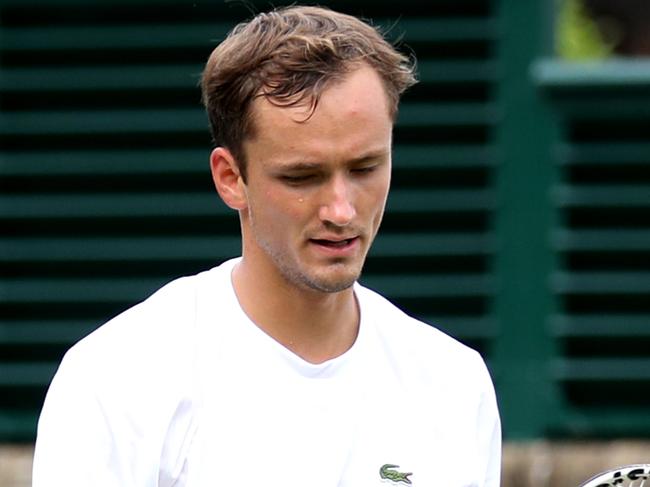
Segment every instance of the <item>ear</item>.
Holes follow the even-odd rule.
[[[237,162],[228,149],[221,147],[217,147],[212,152],[210,158],[210,164],[213,181],[217,191],[226,205],[235,210],[244,210],[247,206],[247,200],[244,185]]]

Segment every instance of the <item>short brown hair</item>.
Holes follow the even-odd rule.
[[[214,143],[229,149],[236,159],[245,181],[246,158],[243,149],[243,143],[246,138],[254,136],[254,128],[250,111],[251,103],[257,96],[265,96],[270,102],[280,106],[290,106],[307,101],[313,113],[320,95],[328,83],[337,81],[363,61],[375,69],[383,81],[389,101],[391,116],[395,119],[400,96],[407,88],[415,83],[415,61],[399,52],[383,38],[377,29],[352,16],[333,11],[323,7],[291,6],[256,15],[252,20],[236,26],[210,56],[203,73],[201,84],[203,102],[207,111]]]

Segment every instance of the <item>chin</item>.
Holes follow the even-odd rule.
[[[356,272],[335,273],[335,275],[303,275],[301,280],[303,285],[310,289],[321,292],[330,293],[335,293],[343,291],[353,286],[360,276],[360,272]]]
[[[353,286],[357,279],[352,280],[338,281],[333,282],[327,281],[328,282],[318,281],[319,282],[313,281],[307,282],[305,283],[310,289],[321,292],[328,293],[337,293],[348,289]]]
[[[362,266],[356,261],[347,261],[310,263],[287,259],[277,254],[269,254],[276,268],[287,283],[302,289],[326,293],[335,293],[343,291],[353,286],[360,276]]]

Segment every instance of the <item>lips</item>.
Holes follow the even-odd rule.
[[[332,248],[345,248],[359,237],[352,237],[345,239],[311,239],[311,241],[319,245],[320,245]]]

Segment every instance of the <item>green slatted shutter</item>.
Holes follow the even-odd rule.
[[[553,200],[561,217],[561,227],[555,228],[553,242],[562,266],[555,272],[552,285],[560,303],[559,314],[550,320],[550,329],[558,343],[559,355],[552,364],[553,373],[563,392],[564,414],[558,428],[562,435],[641,437],[650,433],[650,396],[645,393],[650,385],[650,134],[647,127],[650,114],[650,62],[639,60],[616,60],[594,65],[570,65],[547,61],[536,65],[537,79],[552,98],[552,103],[562,121],[564,136],[555,151],[563,177],[553,192]]]
[[[0,301],[0,439],[32,439],[43,395],[65,349],[113,315],[140,300],[173,277],[197,271],[239,253],[238,223],[234,214],[225,208],[212,188],[207,161],[210,145],[207,123],[199,103],[198,76],[216,38],[222,38],[240,14],[225,6],[203,7],[177,2],[2,2],[1,19],[2,92],[0,224],[2,228]]]

